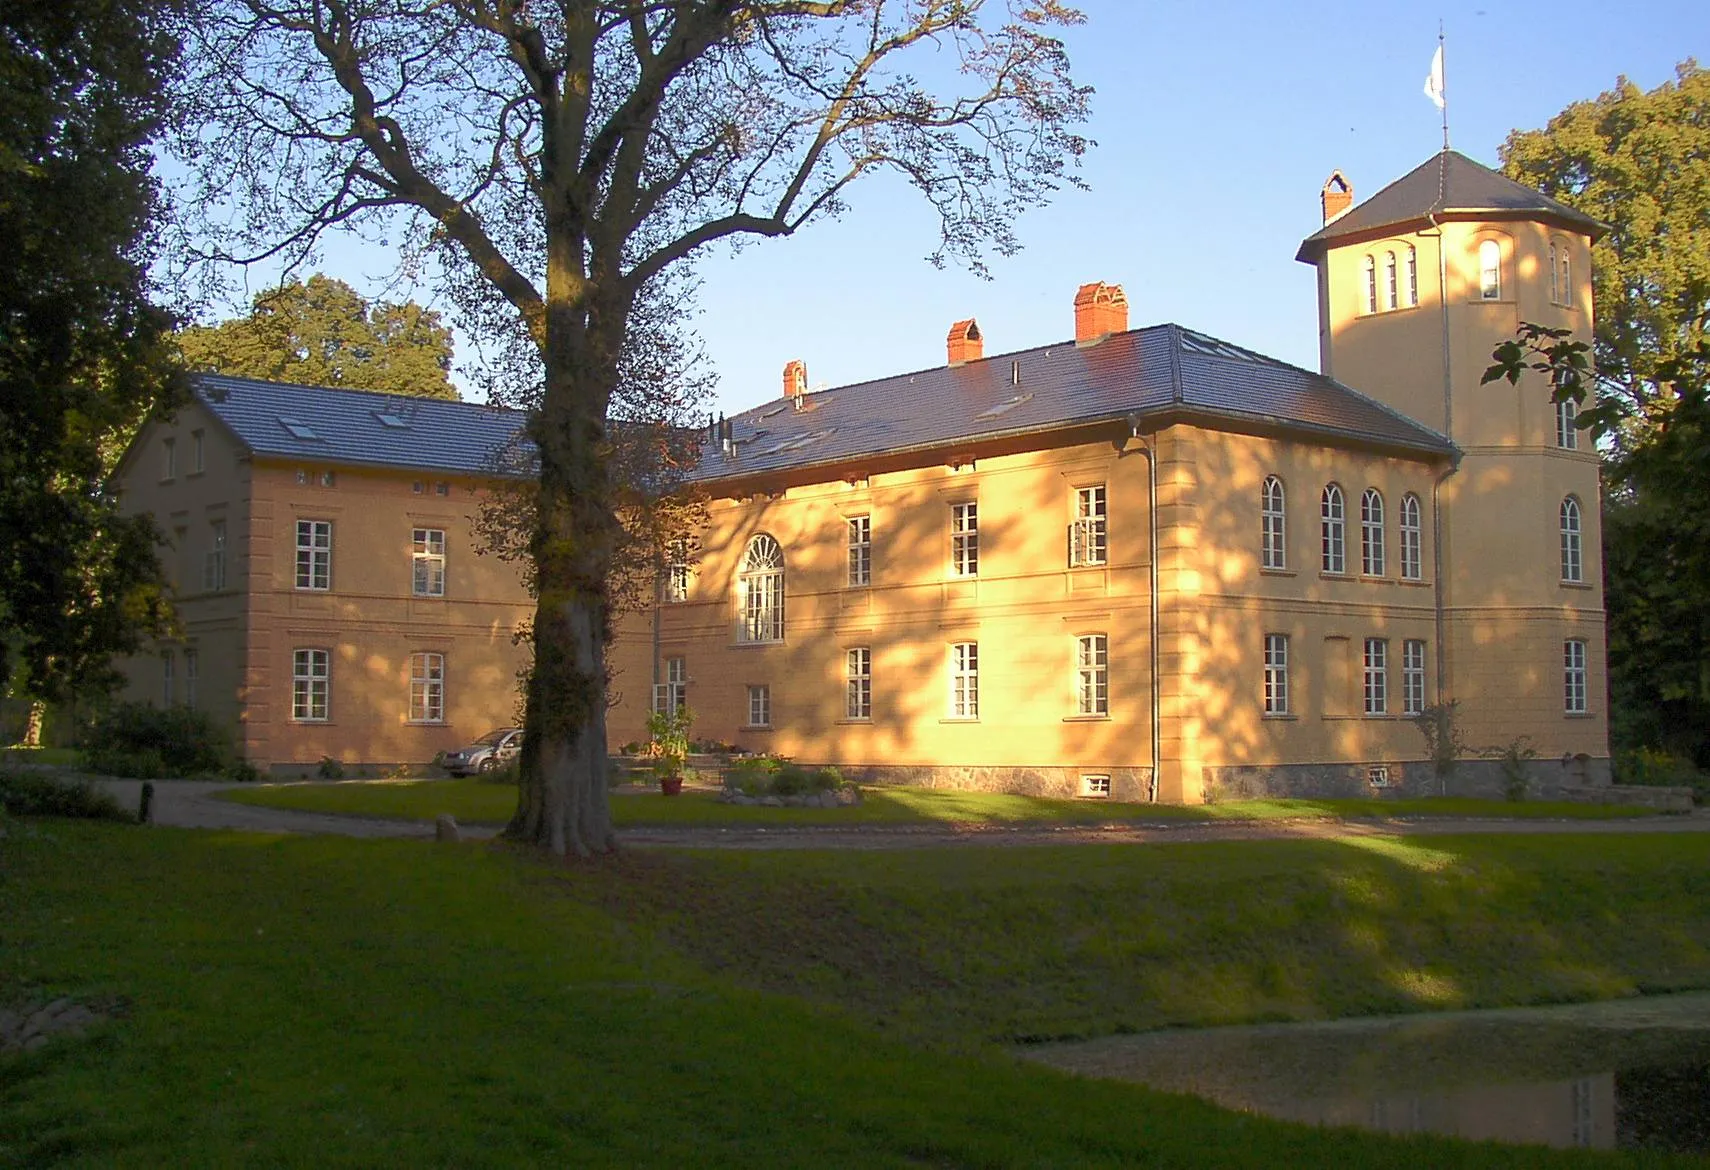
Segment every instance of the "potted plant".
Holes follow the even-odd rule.
[[[648,716],[648,729],[650,740],[648,747],[652,771],[659,780],[662,794],[669,796],[680,794],[685,765],[690,749],[689,732],[693,722],[693,715],[685,705],[672,712],[654,712]]]

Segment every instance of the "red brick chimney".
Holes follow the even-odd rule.
[[[980,360],[983,356],[983,337],[974,318],[954,322],[947,336],[947,360],[949,365],[955,366],[970,361]]]
[[[1120,285],[1108,285],[1102,282],[1093,282],[1080,286],[1074,299],[1077,345],[1094,344],[1110,333],[1125,332],[1128,328],[1128,308],[1125,295]]]
[[[1327,226],[1347,212],[1353,204],[1354,194],[1352,186],[1339,170],[1334,170],[1321,190],[1323,224]]]
[[[789,362],[783,369],[783,398],[793,398],[807,393],[807,369],[804,361],[797,359]]]

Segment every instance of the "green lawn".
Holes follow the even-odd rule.
[[[1642,1164],[1634,1158],[1319,1131],[1270,1122],[1126,1085],[1079,1080],[1016,1062],[978,1037],[1284,1014],[1335,1014],[1392,1002],[1429,1005],[1455,987],[1466,1000],[1608,994],[1643,984],[1710,983],[1710,844],[1705,838],[1434,840],[1428,845],[1328,843],[768,855],[630,854],[596,865],[552,866],[487,846],[211,833],[39,820],[9,822],[0,844],[0,1005],[57,993],[123,998],[125,1015],[91,1036],[0,1060],[0,1165],[917,1166],[1560,1166]]]
[[[31,747],[14,745],[0,750],[0,763],[18,763],[48,765],[59,767],[77,767],[80,763],[82,755],[74,748]]]
[[[1650,809],[1557,802],[1508,802],[1442,798],[1402,800],[1258,800],[1195,806],[1120,803],[934,789],[867,788],[861,806],[841,809],[782,809],[721,804],[710,792],[692,790],[668,799],[650,790],[620,788],[612,798],[615,821],[621,826],[650,825],[911,824],[1086,824],[1339,817],[1451,816],[1589,819],[1653,815]],[[463,823],[504,823],[517,807],[514,787],[470,778],[461,780],[364,782],[256,786],[228,790],[219,795],[236,802],[307,811],[424,820],[449,812]]]

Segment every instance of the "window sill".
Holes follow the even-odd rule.
[[[294,716],[289,719],[290,724],[310,726],[337,726],[336,722],[329,719],[298,718]]]
[[[1293,722],[1298,721],[1299,716],[1290,712],[1277,712],[1275,713],[1262,713],[1262,719],[1266,721],[1279,722]]]
[[[1431,582],[1418,578],[1399,578],[1396,583],[1404,587],[1419,588],[1429,587]]]
[[[445,721],[443,718],[434,720],[405,720],[405,726],[422,727],[440,727],[445,726]]]
[[[1083,562],[1071,563],[1066,568],[1071,571],[1078,570],[1103,569],[1108,567],[1108,561],[1101,561],[1093,562]]]
[[[1261,567],[1259,571],[1261,576],[1267,576],[1283,578],[1291,578],[1299,576],[1297,571],[1284,568],[1271,568]]]
[[[847,582],[844,588],[847,590],[870,590],[872,587],[871,581],[865,582]]]
[[[1110,722],[1111,715],[1107,712],[1098,714],[1078,714],[1062,717],[1062,723],[1093,723]]]
[[[1595,589],[1594,585],[1588,582],[1563,580],[1558,583],[1561,588],[1574,590],[1591,591]]]
[[[1321,570],[1318,575],[1320,580],[1335,581],[1353,581],[1357,579],[1354,576],[1346,572],[1337,572]]]
[[[739,650],[764,648],[770,646],[780,646],[784,644],[784,639],[758,641],[738,640],[730,643],[730,648]]]
[[[1362,583],[1369,584],[1374,584],[1391,585],[1396,583],[1397,578],[1392,578],[1386,575],[1376,574],[1369,574],[1361,573],[1359,579]]]
[[[847,717],[835,720],[834,723],[838,725],[871,725],[873,721],[869,715],[868,717]]]
[[[764,731],[768,732],[773,730],[773,726],[769,724],[745,724],[741,726],[740,730],[745,731]]]
[[[953,717],[945,717],[938,720],[939,724],[977,724],[981,721],[978,716]]]
[[[1588,720],[1598,718],[1597,713],[1588,712],[1564,712],[1564,718],[1571,720]]]

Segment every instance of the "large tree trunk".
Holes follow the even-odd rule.
[[[608,467],[605,417],[628,311],[592,312],[583,321],[566,312],[563,328],[553,329],[554,301],[549,295],[543,402],[532,428],[540,459],[540,487],[532,552],[537,574],[538,599],[533,631],[533,662],[527,694],[519,808],[507,833],[515,839],[582,857],[615,848],[607,786],[605,655],[610,611],[606,589],[619,528]]]

